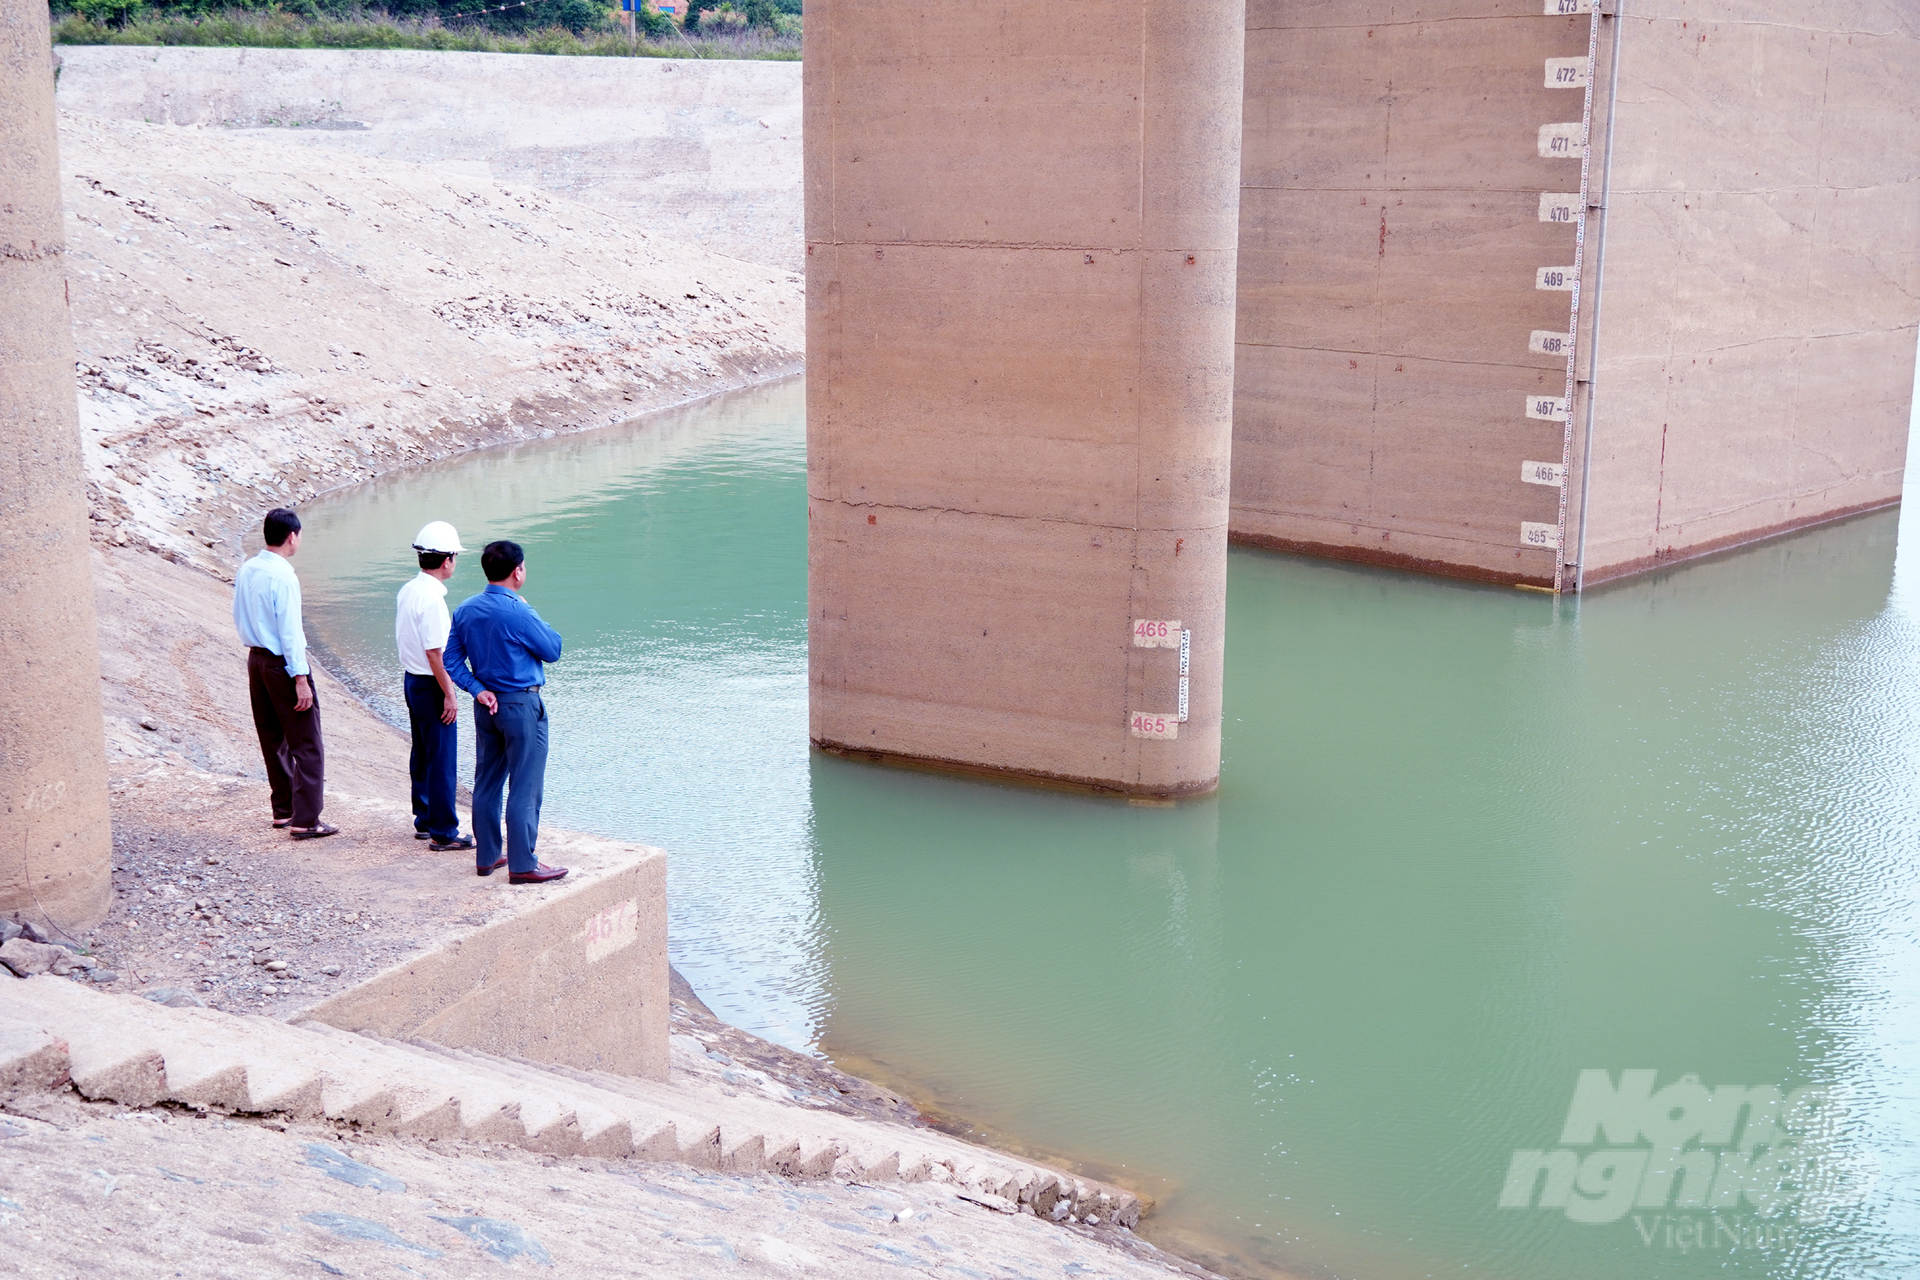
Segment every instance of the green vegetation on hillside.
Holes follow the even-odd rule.
[[[690,0],[686,32],[672,19],[655,12],[635,13],[637,42],[629,40],[614,0],[395,0],[383,9],[367,10],[352,0],[68,0],[55,0],[52,9],[54,43],[361,49],[421,49],[575,55],[796,60],[800,57],[800,0],[723,0]]]

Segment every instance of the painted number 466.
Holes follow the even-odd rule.
[[[1132,643],[1135,647],[1156,648],[1178,648],[1182,623],[1178,620],[1164,620],[1138,619],[1133,624]]]

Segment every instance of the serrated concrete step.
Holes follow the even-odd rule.
[[[70,1069],[70,1056],[67,1044],[50,1033],[30,1023],[0,1016],[0,1101],[16,1094],[47,1091],[67,1082]]]
[[[48,976],[0,981],[0,1095],[70,1081],[81,1095],[140,1107],[166,1101],[202,1109],[329,1119],[381,1133],[422,1138],[450,1137],[503,1144],[552,1155],[676,1161],[716,1170],[857,1181],[938,1181],[1048,1218],[1095,1218],[1132,1226],[1140,1212],[1137,1197],[925,1130],[818,1111],[731,1088],[723,1080],[687,1071],[664,1083],[570,1069],[421,1042],[389,1041],[313,1022],[297,1024],[197,1008],[173,1008]]]

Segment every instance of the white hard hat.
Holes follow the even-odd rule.
[[[412,545],[416,552],[458,553],[465,551],[453,526],[445,521],[432,521],[425,525],[416,536]]]

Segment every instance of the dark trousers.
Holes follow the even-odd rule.
[[[458,818],[454,807],[457,781],[458,725],[442,723],[445,698],[436,678],[408,673],[404,676],[405,697],[411,725],[412,745],[410,760],[412,810],[416,829],[444,842],[458,836]]]
[[[316,687],[309,711],[297,711],[294,678],[286,673],[284,659],[262,648],[249,649],[248,682],[253,717],[270,786],[272,813],[276,821],[290,820],[293,828],[317,827],[324,804],[324,749]]]
[[[472,814],[477,866],[488,867],[500,860],[502,846],[501,815],[503,789],[507,790],[505,846],[509,873],[531,871],[538,863],[535,851],[548,751],[549,724],[540,689],[515,692],[497,691],[498,712],[492,712],[475,702],[476,762]]]

